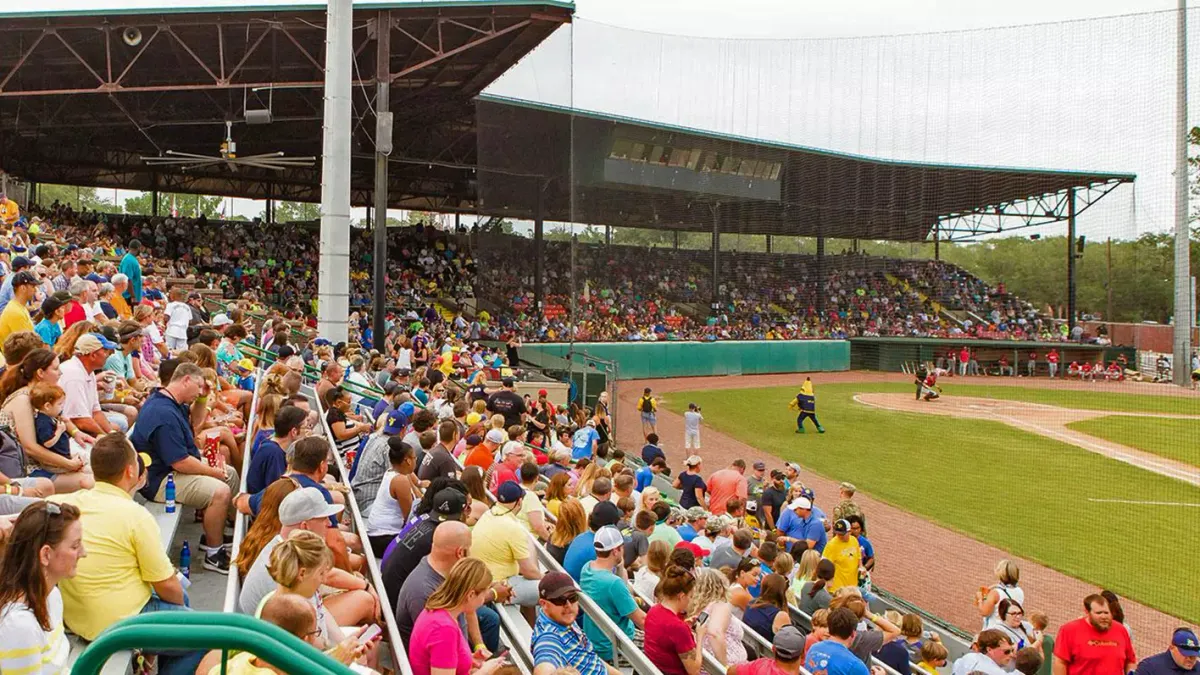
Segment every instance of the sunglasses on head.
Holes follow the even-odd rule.
[[[577,603],[579,601],[579,597],[577,593],[572,593],[561,597],[547,600],[551,603],[557,606],[565,606],[569,604]]]

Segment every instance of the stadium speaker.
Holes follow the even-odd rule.
[[[142,33],[138,27],[134,26],[129,26],[124,29],[122,33],[122,39],[128,46],[133,47],[139,45],[142,41]]]
[[[1076,244],[1076,250],[1078,255],[1082,256],[1084,252],[1086,243],[1086,237],[1082,235],[1077,237]]]
[[[263,125],[272,123],[272,113],[270,109],[247,109],[244,114],[245,122],[249,125]]]
[[[393,149],[393,113],[389,111],[378,113],[377,118],[376,140],[378,152],[384,155],[390,155]]]

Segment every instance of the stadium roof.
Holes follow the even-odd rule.
[[[282,6],[261,6],[252,1],[243,7],[175,7],[150,11],[115,10],[82,12],[0,12],[0,168],[28,181],[130,189],[319,202],[319,164],[280,172],[242,167],[236,173],[223,166],[190,170],[149,166],[141,159],[170,151],[217,155],[230,121],[239,156],[282,151],[291,157],[321,155],[326,3],[304,2]],[[428,210],[468,210],[471,205],[471,173],[461,167],[475,165],[474,96],[572,16],[573,4],[559,0],[397,0],[355,3],[353,39],[354,47],[352,201],[368,204],[372,186],[377,24],[386,11],[391,22],[391,109],[395,116],[390,191],[392,204]],[[246,110],[271,110],[270,124],[247,125]]]
[[[548,220],[711,232],[716,208],[721,232],[919,241],[928,240],[936,223],[943,240],[961,239],[1064,220],[1067,216],[1066,191],[1076,188],[1076,214],[1085,209],[1117,185],[1135,181],[1135,174],[1121,173],[937,164],[888,160],[681,127],[494,96],[479,96],[481,210],[530,217],[537,201],[530,176],[543,176],[547,185],[542,204]],[[746,179],[745,194],[721,188],[701,173],[667,163],[671,148],[693,149],[719,157],[753,161],[762,170],[757,180]],[[662,152],[659,167],[670,175],[632,179],[633,169],[613,141],[623,137],[641,143],[647,153]],[[770,166],[778,164],[777,193],[763,198],[762,184],[771,183]],[[599,169],[597,163],[626,165]]]

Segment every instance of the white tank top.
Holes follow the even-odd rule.
[[[367,536],[398,534],[403,528],[408,517],[402,510],[397,500],[392,497],[390,490],[391,480],[398,475],[396,471],[389,469],[384,475],[379,487],[376,498],[372,505],[367,524]]]

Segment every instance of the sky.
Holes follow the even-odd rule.
[[[576,0],[576,23],[553,36],[487,90],[491,93],[720,132],[891,159],[1138,173],[1137,188],[1121,188],[1080,218],[1080,231],[1091,236],[1127,237],[1171,228],[1173,205],[1171,187],[1174,79],[1174,0],[1011,0],[1001,3],[942,0],[808,0]],[[38,0],[37,10],[161,7],[162,0]],[[1190,12],[1191,71],[1200,73],[1200,12]],[[1200,81],[1191,76],[1190,108],[1200,112]],[[247,4],[222,0],[198,0],[178,4],[214,6]],[[295,1],[252,0],[254,5],[299,4]],[[262,207],[238,204],[235,210],[252,215]],[[31,0],[6,0],[19,6]]]

